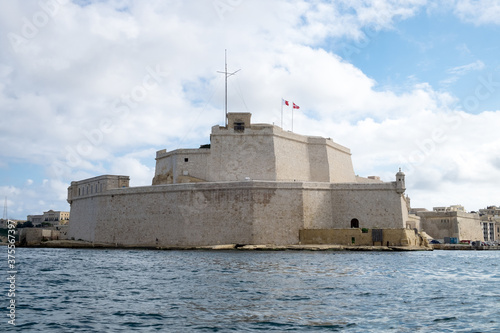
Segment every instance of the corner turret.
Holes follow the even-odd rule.
[[[401,168],[399,168],[399,172],[396,175],[396,192],[400,194],[403,194],[405,191],[406,190],[405,185],[405,175],[401,170]]]

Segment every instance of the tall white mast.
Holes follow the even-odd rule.
[[[227,49],[225,49],[225,70],[224,72],[218,71],[218,73],[222,73],[225,74],[225,101],[224,105],[225,115],[225,119],[224,123],[226,127],[227,125],[227,81],[228,77],[233,75],[242,69],[235,70],[237,71],[230,73],[228,73],[227,68]]]

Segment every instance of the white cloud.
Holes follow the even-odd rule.
[[[500,3],[496,0],[483,0],[479,1],[473,0],[455,0],[454,3],[455,7],[454,11],[457,16],[463,20],[472,23],[476,25],[487,24],[500,24]]]
[[[20,193],[20,189],[16,187],[12,186],[0,186],[0,193],[3,194],[2,197],[7,197],[7,198],[15,196],[19,194]]]
[[[137,157],[144,154],[131,154],[129,155],[115,158],[112,162],[111,171],[114,174],[122,175],[126,175],[130,176],[130,186],[136,186],[151,185],[152,180],[154,176],[154,168],[144,165]],[[154,151],[150,150],[147,150],[148,156],[152,161],[154,158]]]
[[[481,60],[478,60],[474,62],[466,65],[458,66],[448,69],[447,72],[451,74],[459,75],[463,75],[471,71],[476,71],[484,69],[485,65]]]
[[[446,86],[451,84],[457,81],[463,76],[471,72],[476,71],[480,71],[484,69],[485,68],[485,64],[480,60],[476,60],[476,61],[468,64],[454,67],[447,70],[447,73],[451,74],[451,76],[439,82],[443,85]]]

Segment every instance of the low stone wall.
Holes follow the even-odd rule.
[[[353,228],[351,229],[308,229],[300,230],[299,237],[301,244],[331,244],[346,245],[369,246],[420,246],[427,247],[428,243],[424,238],[417,234],[412,230],[406,229],[383,229],[382,236],[382,242],[372,242],[372,229],[370,229],[364,234],[360,228]]]
[[[36,246],[45,241],[54,240],[58,240],[60,237],[60,232],[56,230],[43,229],[39,228],[23,228],[19,230],[20,234],[19,235],[19,244],[26,246]]]

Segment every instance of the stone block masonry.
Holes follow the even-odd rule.
[[[404,228],[401,200],[395,194],[395,183],[368,184],[345,184],[286,182],[246,181],[240,182],[195,183],[111,189],[104,192],[71,199],[72,218],[67,237],[94,242],[116,244],[128,246],[201,246],[233,243],[238,244],[267,244],[286,245],[299,243],[299,229],[348,228],[353,219],[358,219],[361,227],[389,226],[397,228]],[[362,193],[365,201],[360,203],[359,193]],[[387,204],[396,201],[392,206]]]

